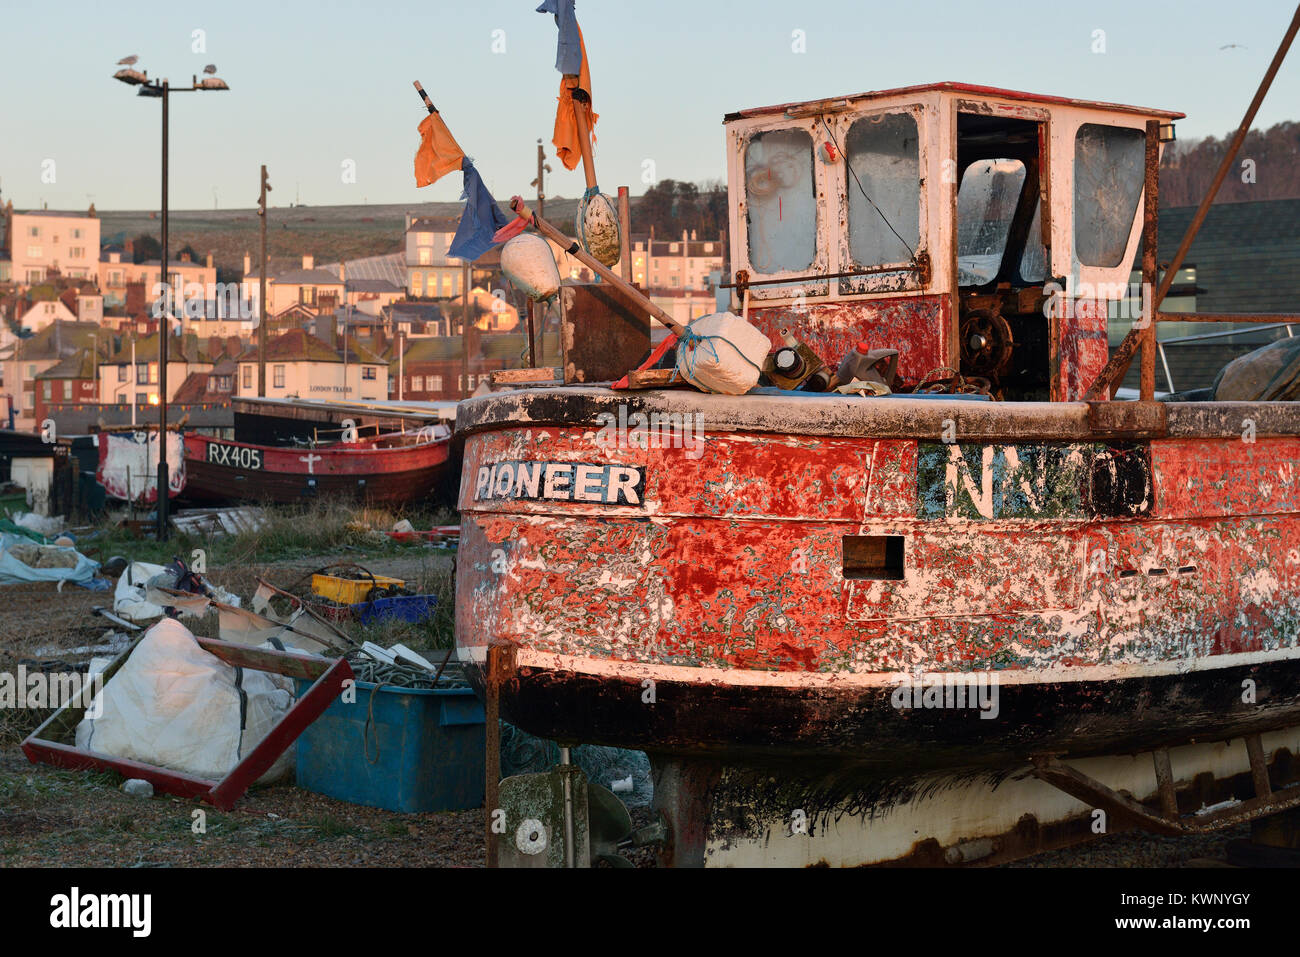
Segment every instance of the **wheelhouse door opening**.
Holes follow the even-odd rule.
[[[1052,328],[1043,306],[1043,287],[1050,277],[1040,201],[1046,124],[1037,121],[958,112],[956,145],[957,207],[956,257],[959,315],[960,372],[968,378],[983,380],[993,395],[1006,400],[1045,401],[1052,399]]]

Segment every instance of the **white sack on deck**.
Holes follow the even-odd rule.
[[[161,766],[211,780],[220,780],[254,749],[293,704],[293,681],[280,675],[231,666],[199,647],[191,632],[175,619],[166,619],[152,626],[116,674],[106,683],[89,710],[93,713],[101,703],[100,718],[82,720],[76,730],[76,747],[101,754]],[[258,781],[265,784],[283,777],[293,767],[293,749],[288,749]]]
[[[701,337],[701,341],[678,343],[676,369],[680,376],[706,392],[740,395],[757,386],[760,370],[771,346],[767,336],[742,318],[730,313],[719,313],[696,318],[688,326],[688,332]]]

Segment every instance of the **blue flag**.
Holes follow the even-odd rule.
[[[505,215],[500,209],[468,157],[461,162],[464,179],[462,198],[466,203],[459,225],[448,251],[450,256],[471,262],[476,260],[495,245],[493,237],[497,230],[511,222],[512,217]]]
[[[582,53],[573,0],[544,0],[535,12],[554,14],[559,32],[556,65],[557,71],[564,75],[578,75],[581,69]]]

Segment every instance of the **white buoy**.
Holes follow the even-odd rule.
[[[575,219],[575,233],[579,237],[586,252],[606,267],[611,268],[620,260],[620,224],[615,203],[611,197],[602,193],[595,193],[589,198],[585,197],[580,203]]]
[[[560,278],[550,243],[534,233],[523,233],[505,243],[501,251],[501,268],[512,284],[529,298],[535,301],[544,301],[556,295],[560,287]]]

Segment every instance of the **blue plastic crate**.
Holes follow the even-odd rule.
[[[351,605],[354,615],[363,624],[387,620],[407,622],[418,622],[434,615],[436,609],[437,595],[414,595],[412,596],[397,596]]]
[[[309,726],[297,740],[297,783],[304,789],[347,802],[409,813],[471,809],[482,806],[485,792],[485,715],[482,703],[469,688],[414,690],[385,686],[376,691],[373,683],[357,681],[355,703],[336,699],[318,720]],[[374,716],[367,729],[368,714]],[[306,688],[299,682],[299,694]]]

